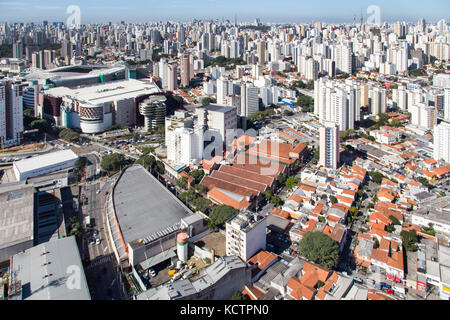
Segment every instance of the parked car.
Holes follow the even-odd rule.
[[[388,284],[384,282],[380,282],[380,287],[383,288],[391,289],[391,286]]]
[[[96,244],[99,245],[101,241],[101,239],[97,238],[96,240]]]
[[[392,289],[387,288],[386,287],[385,292],[393,295],[394,293]]]
[[[149,269],[149,274],[153,277],[157,276],[156,275],[156,273],[154,269],[152,268]]]
[[[363,283],[363,279],[362,279],[359,277],[355,277],[353,280],[358,283],[362,284]]]

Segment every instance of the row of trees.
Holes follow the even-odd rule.
[[[66,129],[61,130],[59,134],[59,138],[64,140],[72,142],[76,142],[79,141],[80,135],[76,132],[69,128],[64,128]]]
[[[306,113],[307,112],[313,112],[314,110],[314,100],[312,97],[300,93],[298,98],[297,101],[297,105],[301,106],[302,107],[302,111]]]

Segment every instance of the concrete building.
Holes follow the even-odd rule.
[[[178,89],[177,76],[177,65],[176,63],[174,64],[169,64],[168,67],[168,78],[167,89],[170,91],[174,91]]]
[[[106,215],[108,235],[117,261],[125,268],[131,267],[144,263],[147,269],[153,265],[175,256],[176,236],[181,231],[186,231],[191,238],[205,230],[200,227],[195,227],[198,223],[202,226],[202,218],[196,214],[194,214],[176,197],[167,189],[150,173],[140,165],[132,165],[121,172],[115,183],[107,201]],[[195,218],[188,221],[190,223],[183,223],[189,218]]]
[[[326,122],[319,130],[320,134],[320,154],[319,165],[329,168],[335,169],[338,167],[340,155],[339,153],[340,143],[339,130],[339,126],[334,123],[330,122]]]
[[[13,165],[13,170],[17,180],[20,181],[24,181],[31,177],[34,177],[57,171],[73,167],[78,157],[72,150],[68,149],[68,150],[57,151],[14,162]]]
[[[10,260],[9,300],[90,300],[91,298],[80,255],[74,235],[69,237],[47,242],[13,255]]]
[[[433,157],[434,159],[439,160],[443,159],[445,162],[450,163],[450,122],[442,122],[434,128],[433,141],[434,150]]]
[[[435,108],[431,106],[427,106],[426,104],[422,103],[412,104],[408,109],[411,114],[411,124],[424,130],[433,130],[437,122],[437,112]]]
[[[237,127],[237,115],[236,108],[234,107],[215,105],[210,104],[196,109],[196,113],[198,118],[198,125],[207,128],[211,132],[213,131],[218,133],[223,143],[227,143],[227,141],[232,141],[236,133]],[[231,135],[233,136],[226,136]]]
[[[182,111],[176,111],[174,116],[165,118],[165,129],[167,152],[167,160],[174,165],[188,165],[191,163],[201,161],[203,157],[203,151],[204,139],[203,137],[204,127],[194,123],[193,117],[188,117],[186,112]]]
[[[49,89],[40,94],[39,103],[39,113],[45,117],[50,117],[54,119],[56,124],[71,128],[79,128],[84,133],[98,133],[104,131],[114,124],[121,126],[127,125],[132,126],[144,124],[144,118],[138,111],[139,103],[153,94],[157,94],[161,92],[157,85],[150,79],[144,80],[128,79],[86,86],[79,88],[58,87]]]
[[[229,300],[234,292],[243,290],[246,285],[250,284],[251,280],[251,272],[246,263],[236,256],[219,257],[214,263],[199,271],[199,275],[192,279],[180,279],[168,284],[164,284],[158,287],[152,288],[136,296],[136,300]]]
[[[23,90],[21,82],[0,81],[0,147],[3,148],[20,144],[22,140],[24,128],[23,125]]]
[[[167,99],[164,95],[151,95],[146,99],[139,104],[139,113],[144,116],[144,123],[145,131],[149,131],[155,128],[160,125],[164,125],[166,114],[166,105],[165,103]]]
[[[266,250],[266,230],[267,224],[264,216],[247,211],[242,211],[232,219],[226,222],[226,252],[227,256],[235,255],[239,256],[242,260],[247,261],[260,250]]]
[[[0,184],[0,263],[8,261],[11,256],[32,247],[35,239],[34,228],[34,212],[35,210],[34,189],[33,185],[28,185],[22,182],[16,183]]]
[[[247,117],[256,112],[259,111],[259,100],[258,96],[259,92],[258,88],[250,84],[243,83],[241,87],[241,109],[240,116],[243,117]]]
[[[188,87],[190,83],[191,78],[190,63],[190,58],[189,54],[184,54],[181,59],[181,68],[182,66],[181,73],[181,85],[184,87]]]
[[[450,211],[450,196],[441,197],[441,198],[426,200],[420,203],[419,208],[411,213],[412,224],[424,227],[429,227],[430,222],[432,224],[435,231],[446,235],[450,235],[450,219],[449,215]]]

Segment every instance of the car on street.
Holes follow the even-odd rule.
[[[97,238],[96,240],[96,244],[99,245],[101,243],[101,239]]]
[[[363,283],[363,279],[362,279],[359,277],[354,277],[354,279],[353,280],[358,283],[362,284]]]
[[[384,282],[380,282],[380,287],[382,288],[391,289],[391,286],[388,284]]]
[[[149,274],[153,277],[157,276],[156,275],[156,273],[154,269],[152,268],[149,269]]]
[[[392,294],[393,296],[394,293],[392,289],[386,288],[384,291],[389,294]]]
[[[90,245],[94,245],[95,244],[95,240],[93,239],[90,240]]]
[[[98,231],[96,230],[94,230],[93,233],[94,236],[97,236],[98,235]]]

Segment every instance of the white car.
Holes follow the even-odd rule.
[[[96,244],[99,245],[101,241],[101,239],[97,238],[96,240]]]
[[[154,269],[151,268],[150,267],[149,272],[152,277],[155,277],[156,275],[156,273]]]

